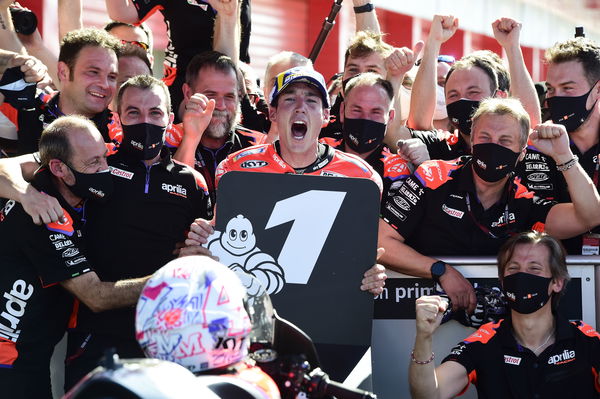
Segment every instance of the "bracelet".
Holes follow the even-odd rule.
[[[358,14],[360,13],[364,13],[373,11],[374,9],[374,7],[372,3],[368,3],[362,6],[354,7],[354,12]]]
[[[415,363],[416,364],[423,365],[431,363],[434,360],[435,356],[433,351],[431,355],[431,356],[428,360],[424,361],[420,361],[415,358],[414,353],[414,348],[411,352],[411,361]]]
[[[559,165],[555,165],[557,170],[562,172],[567,170],[571,168],[577,163],[579,159],[577,155],[574,155],[572,159],[565,163]]]

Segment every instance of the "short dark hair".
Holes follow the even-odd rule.
[[[189,63],[186,70],[186,82],[190,87],[194,87],[201,69],[210,68],[226,73],[233,72],[236,77],[236,81],[238,81],[238,88],[239,86],[239,80],[236,66],[232,59],[226,55],[222,53],[214,51],[206,51],[199,54],[195,55]]]
[[[345,86],[344,90],[346,98],[349,94],[355,87],[366,86],[379,86],[383,88],[390,100],[393,101],[394,97],[394,92],[392,84],[387,80],[383,78],[378,74],[370,72],[366,72],[357,75],[351,78]]]
[[[119,56],[119,58],[128,57],[133,57],[138,58],[143,61],[148,68],[152,75],[152,67],[150,62],[148,58],[147,52],[140,47],[132,44],[124,44],[121,49]]]
[[[128,88],[137,88],[143,90],[149,90],[155,87],[160,87],[164,92],[166,100],[166,110],[169,114],[171,111],[171,103],[170,94],[168,88],[164,82],[149,75],[139,75],[131,78],[121,85],[118,91],[116,101],[117,108],[117,112],[120,113],[121,109],[121,104],[124,93]]]
[[[69,67],[70,79],[72,79],[72,72],[79,54],[82,49],[88,46],[99,47],[112,51],[119,56],[122,47],[120,41],[105,31],[97,28],[84,28],[68,32],[61,42],[60,51],[58,61],[63,62]]]
[[[465,57],[478,57],[487,58],[491,63],[494,67],[496,71],[498,82],[498,89],[508,93],[510,89],[510,75],[503,62],[503,61],[498,54],[490,50],[477,50],[470,54]]]
[[[68,136],[70,131],[74,129],[97,129],[91,121],[83,116],[77,115],[61,116],[51,123],[43,130],[39,143],[39,148],[40,158],[42,166],[48,166],[51,159],[57,159],[70,164],[73,152]]]
[[[446,79],[446,83],[452,74],[455,70],[468,69],[473,67],[477,67],[481,69],[489,78],[490,82],[490,92],[492,96],[499,87],[497,71],[495,66],[492,60],[487,57],[482,57],[467,55],[455,63],[451,68],[447,74]]]
[[[581,63],[585,73],[587,82],[592,86],[600,79],[600,47],[597,43],[590,39],[581,37],[571,39],[558,43],[546,50],[545,57],[545,61],[549,64],[553,63],[556,64],[571,61],[577,61]]]
[[[517,245],[543,245],[547,247],[549,251],[549,267],[553,279],[563,279],[564,283],[561,292],[552,295],[552,308],[554,312],[557,308],[560,300],[566,289],[566,286],[570,278],[567,268],[566,261],[566,252],[560,241],[545,233],[533,230],[520,233],[510,238],[501,248],[497,258],[498,276],[501,283],[503,283],[504,275],[504,271],[510,260],[511,260]]]
[[[110,32],[114,29],[118,27],[123,27],[121,26],[132,28],[134,29],[139,28],[146,36],[146,43],[149,47],[149,51],[153,51],[153,38],[152,34],[147,27],[145,23],[142,23],[138,25],[135,25],[123,22],[117,21],[110,21],[103,28],[106,32]]]

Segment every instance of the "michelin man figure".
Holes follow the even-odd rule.
[[[248,296],[253,297],[262,293],[258,284],[252,284],[252,277],[258,279],[268,294],[276,294],[282,289],[285,282],[283,269],[272,256],[260,250],[257,246],[252,224],[244,215],[238,215],[234,218],[230,219],[224,232],[216,231],[210,238],[207,246],[213,255],[218,257],[220,262],[236,272],[248,290]]]

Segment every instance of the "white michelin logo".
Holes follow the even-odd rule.
[[[226,226],[225,232],[216,231],[210,236],[207,247],[213,255],[218,257],[220,262],[236,272],[246,287],[250,297],[262,294],[256,284],[252,284],[253,277],[259,280],[268,294],[275,294],[283,288],[285,282],[283,269],[272,256],[260,250],[257,246],[252,223],[242,215],[238,215],[234,218],[230,219]]]

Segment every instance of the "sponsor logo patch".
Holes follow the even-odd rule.
[[[540,172],[537,172],[533,173],[528,176],[528,180],[531,181],[536,182],[540,182],[545,181],[549,179],[549,177],[546,173]]]
[[[504,355],[504,360],[505,364],[519,365],[522,359],[522,358],[506,355]]]
[[[258,168],[263,167],[268,165],[268,162],[260,160],[248,160],[243,162],[242,162],[240,166],[242,168],[252,169],[253,168]]]
[[[134,173],[117,168],[113,167],[109,167],[110,171],[111,174],[115,176],[131,180],[134,175]]]
[[[451,208],[444,204],[442,206],[442,210],[449,215],[456,218],[461,219],[464,215],[464,211],[456,210],[458,209]]]
[[[169,193],[170,194],[178,196],[185,198],[187,198],[187,191],[181,184],[173,185],[166,183],[162,183],[161,188],[163,190]]]
[[[62,253],[62,257],[65,258],[72,257],[77,255],[80,253],[78,249],[76,248],[68,248]]]
[[[403,198],[397,196],[393,198],[394,203],[403,210],[408,211],[410,210],[410,206],[407,201]]]
[[[549,365],[559,365],[571,362],[575,360],[575,351],[573,350],[570,351],[565,349],[562,353],[554,355],[549,357],[548,362]]]
[[[406,215],[405,215],[389,205],[388,203],[386,206],[386,210],[387,209],[393,214],[401,221],[405,221],[406,217]]]
[[[76,258],[72,260],[67,260],[66,263],[69,266],[74,266],[80,263],[87,261],[86,257],[85,256],[81,256],[83,257]]]

